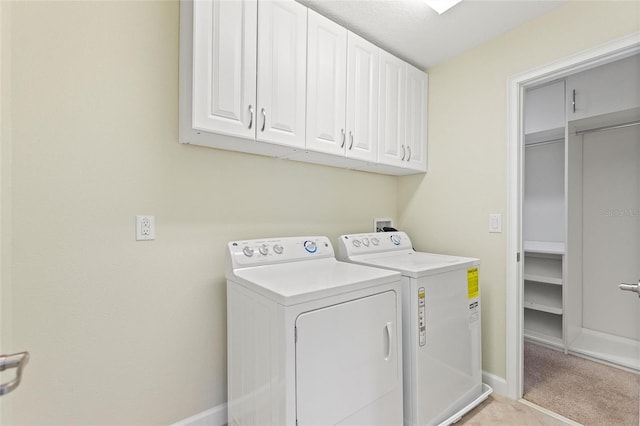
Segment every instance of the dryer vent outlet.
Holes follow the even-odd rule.
[[[375,218],[374,221],[374,232],[383,232],[383,228],[388,227],[392,228],[394,227],[393,223],[393,219],[389,218]]]

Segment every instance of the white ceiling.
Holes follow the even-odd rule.
[[[342,25],[388,51],[422,69],[427,69],[491,39],[530,20],[547,13],[567,0],[464,0],[442,15],[438,15],[421,0],[297,0],[301,3]]]

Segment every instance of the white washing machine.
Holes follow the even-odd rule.
[[[404,422],[408,425],[446,425],[456,422],[467,412],[487,398],[493,390],[482,382],[481,347],[481,316],[478,277],[479,259],[415,252],[409,238],[404,232],[382,233],[344,235],[339,238],[338,259],[350,262],[398,271],[402,274],[404,396]]]
[[[337,261],[330,240],[325,237],[288,237],[229,242],[227,251],[228,391],[228,425],[400,425],[403,420],[402,347],[400,273]]]

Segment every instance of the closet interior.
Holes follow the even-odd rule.
[[[636,54],[526,89],[524,108],[524,178],[523,219],[524,279],[523,296],[524,336],[526,340],[640,372],[640,299],[636,293],[620,290],[619,283],[638,284],[640,276],[640,55]]]

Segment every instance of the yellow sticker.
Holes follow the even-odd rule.
[[[479,288],[478,271],[478,267],[468,268],[467,274],[468,284],[468,299],[472,299],[479,296]]]

